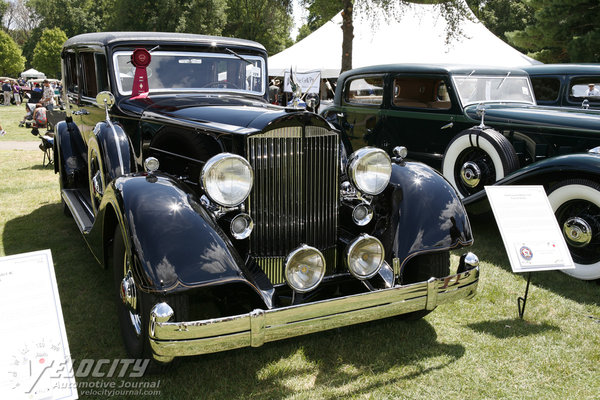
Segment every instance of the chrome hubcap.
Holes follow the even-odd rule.
[[[592,236],[592,229],[590,225],[584,219],[577,217],[572,217],[565,221],[563,225],[563,232],[566,239],[569,245],[576,247],[582,247],[587,245],[591,242]]]
[[[480,183],[481,179],[481,171],[477,164],[473,162],[469,161],[464,163],[462,167],[460,172],[463,183],[467,186],[471,188],[475,187]]]
[[[135,283],[130,270],[129,270],[121,282],[120,292],[120,296],[123,303],[128,310],[131,323],[138,336],[141,334],[141,321],[140,316],[137,310],[137,294],[136,290]]]

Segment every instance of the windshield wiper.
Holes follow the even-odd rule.
[[[248,60],[242,56],[238,54],[232,50],[228,48],[225,48],[226,51],[235,56],[241,60],[244,61],[249,64],[253,64],[254,63]]]
[[[502,80],[498,86],[496,90],[500,89],[500,88],[508,77],[509,77],[510,73],[510,70]]]

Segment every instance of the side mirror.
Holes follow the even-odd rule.
[[[96,101],[99,107],[104,108],[106,113],[106,118],[107,122],[110,118],[109,117],[108,111],[111,106],[115,103],[115,98],[113,94],[107,91],[103,91],[99,93],[98,93],[96,97]]]

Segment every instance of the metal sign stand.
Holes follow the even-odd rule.
[[[528,275],[526,287],[524,296],[517,299],[518,301],[518,305],[519,319],[523,319],[528,293],[531,280],[531,272],[529,272]]]

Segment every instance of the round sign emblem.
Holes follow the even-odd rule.
[[[527,260],[531,260],[533,256],[533,251],[532,253],[531,249],[526,246],[522,246],[520,249],[520,254],[523,259]]]

